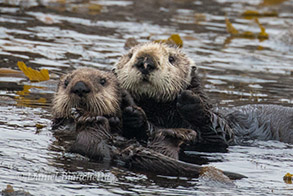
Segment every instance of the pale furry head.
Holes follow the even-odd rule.
[[[160,101],[165,101],[174,100],[179,93],[184,89],[186,89],[191,80],[191,68],[195,66],[194,62],[178,48],[170,47],[164,44],[151,42],[151,43],[140,44],[132,48],[127,54],[123,55],[117,64],[116,63],[115,71],[121,87],[129,91],[134,98],[139,99],[143,97],[153,98]],[[142,66],[142,69],[146,68],[149,61],[152,65],[147,72],[147,74],[143,74],[138,65],[138,61],[143,61],[140,66]]]
[[[94,116],[115,115],[119,112],[120,108],[121,97],[120,92],[118,81],[113,73],[91,68],[81,68],[67,74],[61,78],[59,83],[58,88],[53,100],[53,106],[52,111],[54,118],[67,118],[71,116],[71,108],[76,108],[81,110],[89,115]],[[87,93],[83,93],[82,95],[75,94],[73,90],[77,83],[82,83],[85,88],[87,89]]]

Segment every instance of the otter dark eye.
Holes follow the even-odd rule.
[[[100,83],[101,85],[105,85],[106,83],[106,79],[102,78],[101,80],[100,78]]]
[[[175,61],[175,58],[171,56],[169,56],[169,61],[172,65]]]
[[[69,83],[69,79],[67,78],[64,82],[64,87],[66,88],[67,87]]]

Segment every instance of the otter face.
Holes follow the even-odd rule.
[[[56,118],[65,118],[70,117],[71,113],[71,108],[76,108],[92,116],[115,115],[120,109],[120,95],[118,82],[114,74],[110,72],[103,71],[91,68],[83,68],[74,71],[66,75],[61,78],[59,83],[57,92],[53,100],[53,116]]]
[[[161,43],[147,43],[136,46],[129,51],[129,53],[123,56],[116,65],[115,72],[122,88],[127,90],[137,99],[144,97],[153,98],[157,100],[165,101],[174,100],[179,93],[187,87],[191,79],[190,75],[192,66],[195,66],[192,60],[182,53],[179,49],[170,47]]]

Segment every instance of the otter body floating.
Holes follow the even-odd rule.
[[[116,65],[114,70],[122,88],[126,89],[133,97],[136,104],[142,108],[148,119],[148,126],[137,127],[137,122],[147,118],[142,118],[143,114],[137,112],[130,115],[131,111],[126,111],[131,118],[130,120],[126,120],[125,126],[130,127],[125,135],[128,138],[134,137],[138,138],[144,131],[151,135],[153,127],[166,128],[185,128],[197,131],[197,140],[194,142],[185,142],[184,149],[190,149],[198,151],[216,151],[225,152],[231,140],[233,140],[233,132],[225,121],[225,119],[217,118],[218,124],[213,123],[214,116],[210,102],[206,94],[203,89],[197,72],[197,68],[192,60],[178,48],[173,48],[161,43],[148,43],[135,46],[127,54],[123,55]],[[144,129],[146,127],[151,129]]]
[[[96,160],[109,161],[121,164],[125,167],[139,171],[150,172],[155,174],[177,176],[197,177],[201,174],[203,167],[193,164],[186,163],[178,160],[171,156],[167,156],[154,150],[156,143],[153,144],[153,149],[144,147],[140,143],[135,140],[130,140],[121,136],[120,131],[123,129],[121,119],[121,107],[129,104],[133,100],[126,100],[130,97],[126,93],[122,94],[116,78],[112,73],[89,68],[84,68],[72,72],[61,78],[53,102],[53,132],[55,137],[59,140],[65,141],[65,148],[70,152],[78,153],[89,157]],[[178,130],[164,130],[162,129],[157,131],[161,139],[166,138],[175,133]],[[222,172],[232,179],[240,179],[245,176],[229,172]],[[170,148],[176,153],[180,148]],[[193,130],[185,130],[190,136]],[[193,137],[188,138],[182,137],[181,140],[188,139],[193,139]],[[185,131],[180,130],[181,135]],[[169,144],[169,140],[164,143]]]
[[[128,53],[122,56],[116,65],[114,71],[120,83],[122,88],[126,89],[132,95],[137,106],[141,107],[143,112],[129,109],[123,112],[127,113],[124,126],[128,127],[127,132],[123,134],[129,138],[133,138],[145,139],[142,135],[151,135],[155,133],[155,127],[160,128],[183,128],[195,130],[197,133],[197,140],[192,142],[186,142],[180,147],[184,150],[216,152],[226,152],[229,145],[241,144],[248,139],[271,140],[277,140],[290,143],[293,143],[293,109],[291,108],[273,105],[251,105],[240,107],[216,109],[212,108],[209,100],[201,85],[201,82],[196,70],[196,66],[190,58],[177,48],[170,47],[164,44],[158,43],[144,43],[131,48]]]

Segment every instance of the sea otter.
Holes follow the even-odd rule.
[[[223,118],[218,118],[211,110],[211,105],[208,98],[201,85],[200,79],[197,73],[197,68],[192,60],[180,50],[178,48],[170,47],[161,43],[148,43],[135,46],[127,54],[123,55],[115,67],[114,71],[120,83],[121,87],[127,90],[133,97],[135,103],[144,111],[129,107],[124,110],[124,125],[130,129],[123,135],[130,138],[142,135],[143,130],[152,130],[152,126],[166,128],[186,128],[196,130],[198,135],[197,147],[193,146],[193,150],[208,151],[225,151],[233,138],[233,132]],[[148,121],[146,121],[145,113]],[[215,124],[214,120],[218,121]]]
[[[179,161],[172,157],[176,152],[172,153],[169,157],[152,149],[144,147],[137,141],[127,139],[121,136],[119,132],[122,128],[121,115],[121,105],[123,105],[123,99],[127,97],[122,95],[117,79],[113,73],[90,68],[83,68],[74,71],[62,77],[58,85],[58,89],[53,101],[53,115],[54,119],[53,126],[53,131],[56,138],[63,140],[65,145],[69,152],[75,152],[89,157],[96,160],[107,160],[121,165],[128,168],[136,170],[150,172],[155,174],[181,176],[198,177],[203,170],[204,167]],[[245,176],[229,172],[223,173],[232,179],[238,179]],[[162,134],[169,135],[169,133],[161,130],[157,130]],[[172,148],[172,150],[178,150],[178,148]],[[126,100],[125,102],[131,102]]]
[[[196,130],[198,134],[198,138],[197,145],[189,145],[183,146],[185,150],[216,151],[225,151],[229,145],[241,144],[248,139],[255,139],[266,140],[273,139],[293,143],[293,139],[292,132],[293,122],[286,119],[292,119],[293,115],[293,109],[287,107],[268,105],[261,105],[259,106],[251,105],[240,107],[216,109],[212,108],[208,98],[201,86],[200,79],[196,72],[196,68],[192,60],[190,59],[178,49],[159,43],[147,43],[133,47],[127,54],[123,55],[115,67],[114,71],[116,74],[121,86],[130,92],[138,106],[142,108],[144,112],[129,107],[122,113],[125,114],[125,126],[133,127],[132,130],[124,134],[128,137],[136,137],[137,134],[142,135],[143,130],[152,130],[152,126],[172,128],[187,128]]]

